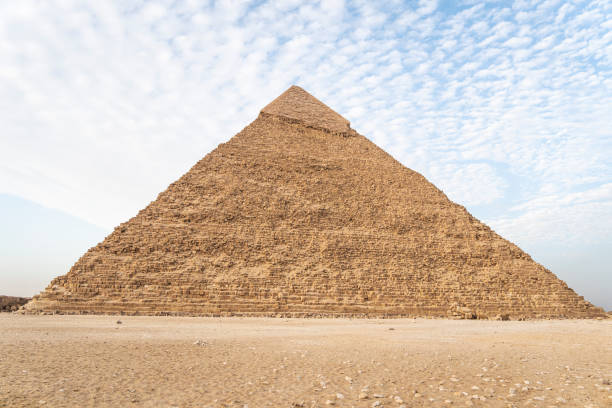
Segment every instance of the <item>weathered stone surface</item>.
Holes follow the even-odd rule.
[[[6,296],[0,295],[0,312],[9,312],[18,310],[21,306],[27,303],[31,298],[20,297]]]
[[[416,172],[405,167],[349,126],[349,122],[300,88],[292,87],[264,109],[258,118],[229,141],[218,146],[132,219],[118,226],[105,240],[84,254],[66,275],[55,278],[47,288],[23,308],[28,312],[286,316],[428,316],[470,318],[596,317],[605,315],[515,245],[495,233]]]
[[[262,115],[267,115],[278,116],[298,122],[303,125],[312,128],[347,134],[356,134],[350,127],[350,122],[317,99],[301,88],[296,86],[292,86],[268,105],[262,109]]]

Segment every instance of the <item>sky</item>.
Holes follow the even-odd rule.
[[[0,258],[0,293],[10,289],[17,295],[31,295],[43,289],[51,278],[67,271],[85,249],[95,244],[116,225],[129,219],[211,150],[226,141],[258,116],[259,110],[291,85],[298,84],[348,119],[356,129],[408,167],[419,172],[505,238],[511,240],[596,305],[612,310],[612,2],[602,1],[340,1],[36,1],[0,2],[0,195],[0,241],[4,246]],[[31,240],[71,248],[60,257],[12,237],[26,231]],[[25,219],[47,216],[49,220],[21,229],[10,219]],[[59,226],[68,218],[82,226],[73,230]]]
[[[65,274],[72,265],[83,253],[103,239],[110,231],[93,225],[63,212],[45,207],[19,197],[0,193],[0,224],[2,228],[0,235],[0,295],[32,296],[42,290],[54,277]]]

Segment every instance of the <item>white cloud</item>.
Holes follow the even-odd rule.
[[[509,215],[490,220],[490,225],[500,234],[510,240],[520,241],[522,245],[529,246],[541,245],[547,241],[558,248],[572,248],[578,246],[601,245],[602,242],[608,242],[612,239],[611,224],[608,220],[612,211],[612,196],[608,190],[606,199],[592,199],[589,195],[598,194],[602,192],[587,191],[579,194],[574,192],[574,197],[570,198],[556,195],[545,196],[516,207],[520,212],[513,216]]]
[[[517,48],[524,47],[531,43],[531,39],[527,37],[512,37],[503,44],[507,47],[513,48]]]
[[[464,163],[462,164],[448,163],[442,166],[433,165],[429,167],[429,172],[427,175],[431,181],[444,191],[450,199],[463,205],[468,206],[483,205],[490,204],[503,197],[507,186],[505,181],[499,176],[491,165],[484,163]]]

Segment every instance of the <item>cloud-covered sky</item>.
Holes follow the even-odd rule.
[[[300,85],[347,118],[355,128],[407,166],[422,174],[502,235],[516,243],[571,284],[590,299],[612,310],[612,215],[612,3],[606,0],[594,1],[344,1],[44,1],[0,2],[0,190],[61,211],[108,229],[130,218],[203,156],[255,119],[261,108],[292,84]]]

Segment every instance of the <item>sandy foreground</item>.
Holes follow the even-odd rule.
[[[612,320],[585,320],[508,322],[411,319],[386,320],[138,317],[116,316],[28,316],[0,313],[0,406],[72,407],[99,406],[188,407],[383,407],[451,407],[455,406],[512,407],[612,407]]]

